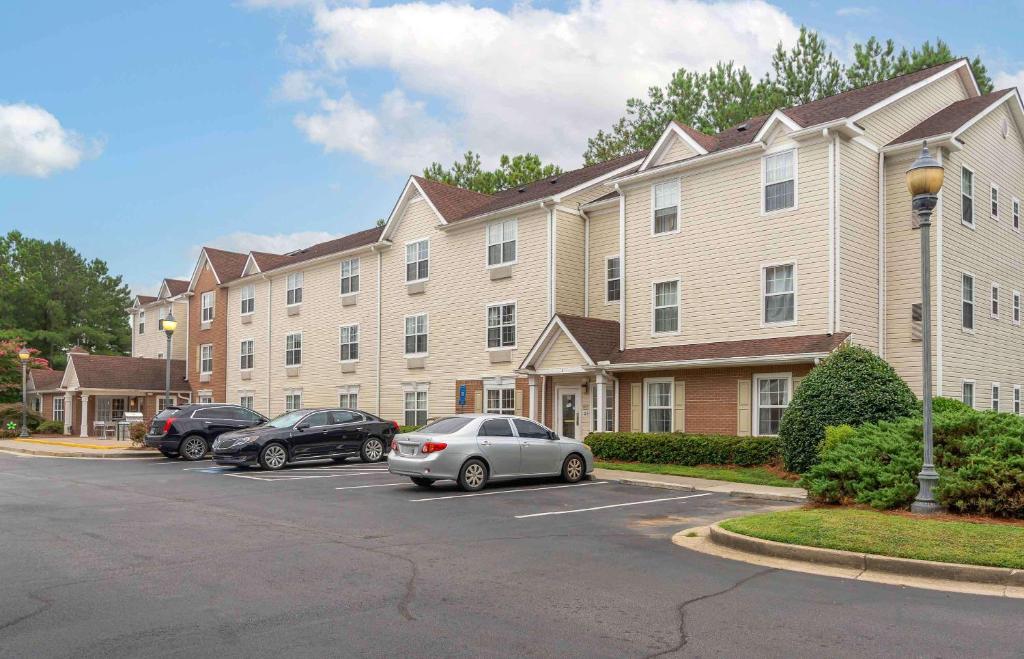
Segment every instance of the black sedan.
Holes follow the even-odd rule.
[[[267,419],[261,415],[241,406],[228,404],[188,404],[180,406],[170,406],[159,412],[153,420],[144,441],[145,445],[159,449],[166,457],[173,458],[180,456],[187,460],[199,460],[206,456],[216,438],[224,433],[248,428],[265,423]]]
[[[361,411],[342,409],[304,409],[285,413],[258,427],[223,434],[214,443],[212,456],[215,464],[245,467],[258,465],[267,470],[277,470],[291,463],[328,459],[340,462],[357,455],[364,462],[376,462],[386,458],[387,448],[397,431],[398,424]]]

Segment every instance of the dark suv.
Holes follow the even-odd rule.
[[[207,455],[215,439],[222,433],[250,428],[268,422],[265,417],[244,407],[228,404],[190,404],[181,406],[171,406],[161,411],[153,420],[145,440],[146,446],[157,448],[164,455],[169,458],[180,456],[189,461],[199,460]]]

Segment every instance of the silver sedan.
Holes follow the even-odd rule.
[[[578,482],[593,471],[594,461],[590,448],[581,442],[561,436],[530,419],[492,414],[446,416],[413,432],[396,435],[391,444],[388,465],[390,473],[408,476],[419,486],[428,487],[438,480],[456,480],[462,489],[469,491],[481,490],[490,481],[529,477],[553,476],[560,475],[566,482]]]

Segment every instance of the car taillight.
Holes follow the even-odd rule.
[[[399,451],[398,443],[396,439],[391,440],[390,448],[391,450],[397,452]]]
[[[429,441],[424,443],[421,449],[423,454],[427,454],[440,451],[446,448],[448,444],[441,442],[431,442]]]
[[[163,434],[167,434],[170,430],[172,426],[174,419],[172,418],[168,418],[165,422],[163,429]]]
[[[393,420],[390,422],[393,427],[395,432],[398,433],[400,429],[400,424],[396,421]]]

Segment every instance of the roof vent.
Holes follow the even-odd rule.
[[[553,177],[550,181],[551,184],[556,184],[558,181],[558,177],[556,176],[557,177]]]
[[[519,193],[524,193],[526,189],[525,187],[521,187],[517,189]]]
[[[740,125],[735,129],[739,132],[745,131],[748,127],[748,123],[744,123]]]

